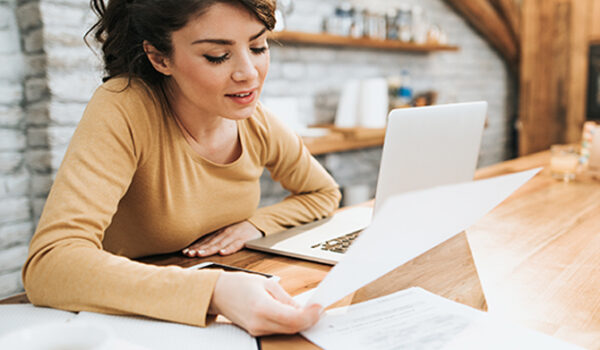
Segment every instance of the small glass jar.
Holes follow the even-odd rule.
[[[353,14],[353,19],[352,26],[350,32],[350,36],[354,37],[355,38],[361,38],[366,35],[365,34],[365,20],[364,15],[366,12],[366,10],[358,8],[355,8]]]
[[[567,182],[574,180],[578,169],[580,156],[579,151],[574,145],[551,145],[551,154],[550,169],[552,177]]]
[[[392,40],[397,40],[399,39],[399,35],[397,22],[398,16],[398,11],[395,9],[391,9],[387,11],[386,16],[386,33],[387,39]]]
[[[380,13],[374,12],[366,12],[366,18],[365,22],[366,24],[365,28],[368,36],[373,39],[385,40],[387,35],[386,32],[386,22],[385,15]]]
[[[404,5],[399,7],[397,17],[398,39],[404,42],[408,42],[412,41],[413,36],[412,29],[412,11],[410,6]]]

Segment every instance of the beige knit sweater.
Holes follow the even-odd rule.
[[[161,109],[155,96],[141,82],[133,81],[127,89],[125,78],[114,78],[99,87],[92,98],[74,135],[58,172],[30,247],[29,256],[23,270],[23,279],[28,297],[35,304],[76,311],[83,310],[119,314],[135,314],[194,325],[206,325],[206,314],[219,273],[212,271],[189,271],[175,266],[157,267],[135,262],[131,258],[179,251],[204,235],[231,224],[248,220],[266,234],[329,215],[337,207],[340,196],[337,184],[311,156],[299,138],[259,105],[251,118],[237,122],[243,154],[234,162],[224,165],[208,161],[192,150],[172,117]],[[265,167],[292,194],[279,204],[257,209],[260,197],[259,179]]]

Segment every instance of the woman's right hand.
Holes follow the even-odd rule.
[[[271,334],[293,334],[309,328],[318,321],[322,307],[316,304],[301,308],[278,283],[274,281],[261,276],[246,273],[234,272],[222,272],[216,284],[209,309],[210,314],[222,314],[234,323],[248,331],[251,335],[256,336]]]

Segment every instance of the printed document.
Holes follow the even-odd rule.
[[[317,303],[326,307],[399,266],[422,254],[466,229],[499,204],[542,169],[541,168],[488,179],[438,187],[402,194],[389,198],[374,218],[370,226],[362,232],[346,252],[342,260],[335,265],[314,291],[307,304]]]
[[[501,321],[492,319],[488,314],[449,300],[419,288],[410,288],[393,294],[346,307],[329,310],[314,327],[301,333],[310,341],[327,350],[367,349],[373,350],[416,349],[434,350],[497,349],[579,349],[578,347],[530,330],[513,326]]]

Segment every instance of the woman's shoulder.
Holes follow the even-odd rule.
[[[143,144],[149,143],[154,138],[164,122],[162,108],[159,101],[155,98],[150,88],[138,79],[129,79],[125,77],[116,77],[108,80],[98,87],[88,104],[80,123],[93,125],[99,128],[103,126],[114,131],[130,135]]]
[[[104,116],[112,118],[117,114],[126,119],[133,120],[144,120],[149,121],[153,119],[160,120],[163,113],[163,108],[157,93],[140,79],[123,77],[114,77],[105,82],[97,88],[87,106],[87,110],[98,117]]]
[[[291,142],[296,142],[297,138],[292,130],[288,127],[275,115],[267,108],[263,104],[259,102],[252,116],[247,119],[247,127],[262,147],[270,148],[269,144],[278,149],[278,144],[288,144]]]
[[[281,123],[277,117],[267,108],[260,102],[259,102],[253,114],[248,120],[251,125],[259,131],[267,135],[269,135],[272,131],[281,127]]]
[[[156,94],[151,87],[150,87],[139,78],[131,78],[123,76],[117,76],[106,81],[97,88],[93,98],[99,97],[121,102],[129,100],[134,100],[131,102],[140,102],[144,103],[148,101],[152,101],[156,100]]]

